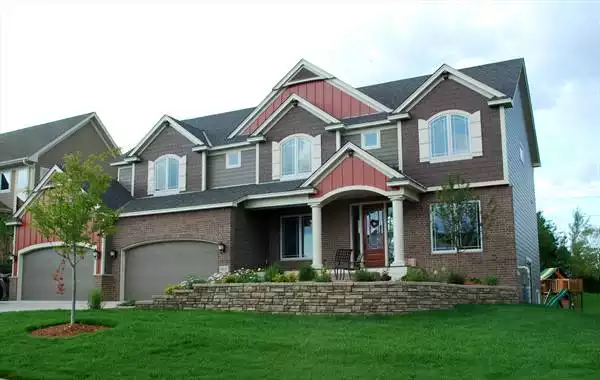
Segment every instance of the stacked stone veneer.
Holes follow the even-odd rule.
[[[363,283],[345,282],[347,283],[271,283],[249,284],[196,284],[193,290],[178,290],[171,296],[155,296],[152,301],[140,302],[136,306],[143,308],[195,309],[247,311],[306,314],[392,314],[423,310],[450,309],[459,304],[513,304],[519,301],[517,288],[500,286],[468,286],[439,283],[383,282]]]

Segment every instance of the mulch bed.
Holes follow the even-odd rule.
[[[68,324],[63,324],[51,326],[32,331],[31,334],[35,336],[56,337],[68,337],[77,335],[81,333],[90,333],[109,328],[109,327],[98,325],[81,324],[77,323],[73,325]]]

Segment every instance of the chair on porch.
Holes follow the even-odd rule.
[[[334,278],[337,280],[344,280],[347,273],[349,280],[350,278],[350,271],[357,270],[360,262],[360,257],[355,261],[352,260],[353,254],[353,249],[338,249],[335,254],[334,259],[333,266]]]

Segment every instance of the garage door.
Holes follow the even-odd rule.
[[[52,249],[43,249],[22,255],[22,272],[20,279],[22,282],[22,300],[71,300],[72,285],[72,274],[70,265],[65,260],[64,267],[64,294],[57,294],[57,283],[54,279],[55,273],[60,266],[63,259]],[[87,251],[84,257],[77,265],[77,289],[76,300],[87,300],[89,291],[95,287],[94,276],[93,278],[94,260],[92,255],[92,251]]]
[[[202,242],[191,242],[167,242],[141,246],[128,250],[125,254],[125,290],[124,295],[126,300],[151,300],[153,295],[161,295],[167,285],[179,283],[187,276],[191,274],[206,278],[218,270],[217,249],[215,244]]]

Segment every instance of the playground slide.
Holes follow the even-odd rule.
[[[560,292],[550,298],[546,301],[546,306],[550,307],[554,307],[557,306],[560,300],[561,299],[567,295],[568,291],[568,290],[564,288],[560,290]]]

